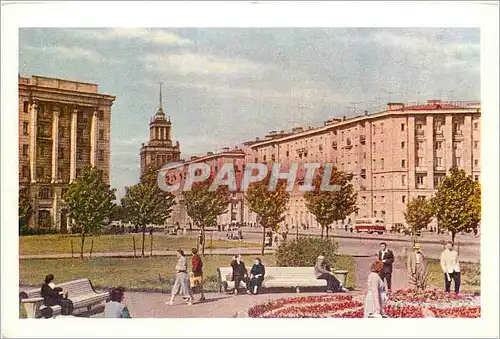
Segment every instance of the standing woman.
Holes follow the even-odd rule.
[[[264,279],[265,273],[265,268],[260,258],[256,258],[254,264],[251,269],[250,274],[250,281],[249,281],[247,293],[249,294],[253,293],[254,295],[257,294],[258,289],[262,286],[262,283]]]
[[[384,290],[385,288],[384,283],[380,276],[380,273],[382,269],[382,262],[377,261],[372,264],[370,268],[371,272],[368,277],[368,287],[367,294],[365,299],[364,312],[364,318],[378,318],[383,317],[384,299],[385,299]]]
[[[180,293],[184,296],[182,297],[187,300],[187,305],[192,305],[193,295],[190,287],[190,283],[189,276],[187,270],[187,264],[185,256],[183,250],[179,249],[177,252],[177,256],[178,260],[175,268],[176,272],[176,276],[173,288],[172,287],[171,298],[169,302],[166,303],[169,305],[173,305],[174,303],[175,296]]]

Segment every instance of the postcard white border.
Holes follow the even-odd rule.
[[[498,118],[499,114],[498,95],[498,2],[483,2],[252,2],[56,2],[48,3],[34,2],[2,3],[2,45],[1,140],[2,266],[2,308],[1,330],[4,337],[161,337],[305,337],[403,337],[407,336],[430,337],[473,337],[498,336],[498,223]],[[18,71],[18,27],[126,27],[377,27],[481,27],[482,141],[483,226],[482,231],[482,318],[473,320],[432,319],[406,320],[359,320],[324,319],[284,320],[240,319],[133,319],[129,320],[89,319],[62,320],[57,324],[52,321],[18,319],[18,245],[17,236],[18,162],[17,155],[18,135],[17,89]]]

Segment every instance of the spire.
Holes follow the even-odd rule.
[[[160,116],[164,117],[163,107],[162,102],[162,82],[160,82],[159,100],[159,107],[157,111],[156,116]]]

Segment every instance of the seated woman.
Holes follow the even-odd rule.
[[[240,282],[244,282],[247,286],[248,280],[247,282],[248,274],[248,273],[244,263],[242,260],[242,256],[239,254],[234,257],[235,259],[231,261],[232,275],[232,282],[233,280],[235,284],[234,293],[235,295],[238,294],[238,290],[240,285]]]
[[[371,266],[371,272],[368,277],[367,290],[367,294],[365,299],[364,312],[364,318],[376,318],[385,317],[383,310],[384,310],[385,293],[384,292],[385,288],[384,283],[380,277],[380,273],[382,269],[382,261],[375,261]]]
[[[68,293],[64,294],[62,288],[55,286],[53,282],[54,278],[54,274],[48,274],[45,278],[45,280],[41,288],[41,295],[44,299],[43,304],[48,307],[59,305],[63,308],[68,309],[73,308],[73,303],[68,297]],[[43,315],[46,317],[48,315]]]
[[[113,288],[110,292],[110,301],[105,304],[104,314],[105,318],[131,318],[130,314],[127,307],[125,303],[124,291],[124,287]]]
[[[261,259],[260,258],[256,258],[250,272],[250,279],[247,292],[249,294],[253,293],[254,295],[257,294],[258,289],[262,286],[262,283],[264,279],[265,273],[265,267],[262,263]]]

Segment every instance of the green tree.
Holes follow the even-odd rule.
[[[290,196],[286,189],[286,182],[283,180],[278,180],[275,191],[270,191],[268,187],[270,179],[270,174],[265,179],[250,184],[247,190],[245,197],[249,210],[257,214],[259,218],[260,223],[263,228],[262,239],[262,247],[261,252],[263,256],[264,253],[266,229],[270,229],[274,232],[278,232],[280,223],[285,220],[285,213],[287,209],[287,204],[289,200]]]
[[[316,172],[313,182],[314,189],[305,193],[304,196],[308,210],[314,215],[321,228],[321,237],[323,238],[325,228],[327,239],[330,226],[334,221],[343,220],[349,215],[359,210],[356,205],[357,195],[352,184],[350,182],[352,179],[352,175],[340,171],[335,167],[333,167],[329,181],[330,185],[338,185],[341,189],[332,191],[322,191],[320,188],[325,168],[321,167]]]
[[[457,233],[471,229],[476,230],[481,220],[481,188],[479,182],[474,180],[462,169],[452,167],[448,175],[439,186],[436,194],[432,201],[433,211],[438,221],[439,227],[450,231],[452,235],[453,242]]]
[[[424,199],[416,198],[407,203],[406,210],[404,213],[405,219],[410,228],[412,232],[413,238],[413,243],[417,242],[416,241],[416,234],[423,229],[425,229],[432,220],[433,214],[432,202]]]
[[[133,223],[137,227],[141,227],[142,231],[142,244],[141,253],[144,258],[145,252],[145,242],[146,226],[149,224],[162,224],[170,217],[173,207],[175,204],[174,196],[171,194],[160,194],[160,193],[156,186],[153,186],[146,183],[139,183],[126,189],[126,194],[121,200],[122,209],[127,212],[127,220]]]
[[[31,201],[30,200],[28,194],[27,189],[20,189],[19,192],[19,226],[23,226],[26,225],[31,215],[32,211]]]
[[[199,227],[202,233],[202,255],[204,255],[205,245],[205,231],[206,227],[213,227],[217,225],[217,217],[222,214],[227,212],[229,203],[231,202],[231,193],[227,186],[220,186],[215,190],[211,191],[209,188],[213,180],[213,178],[200,182],[194,183],[190,191],[183,192],[187,212],[188,216],[192,219],[194,224]]]
[[[102,230],[105,217],[109,217],[114,209],[115,189],[111,189],[109,184],[105,183],[96,167],[86,167],[81,170],[79,177],[74,182],[69,185],[67,192],[64,197],[65,202],[68,208],[69,217],[73,219],[78,227],[81,229],[81,250],[80,255],[83,260],[83,253],[85,238],[87,234],[99,234]]]

